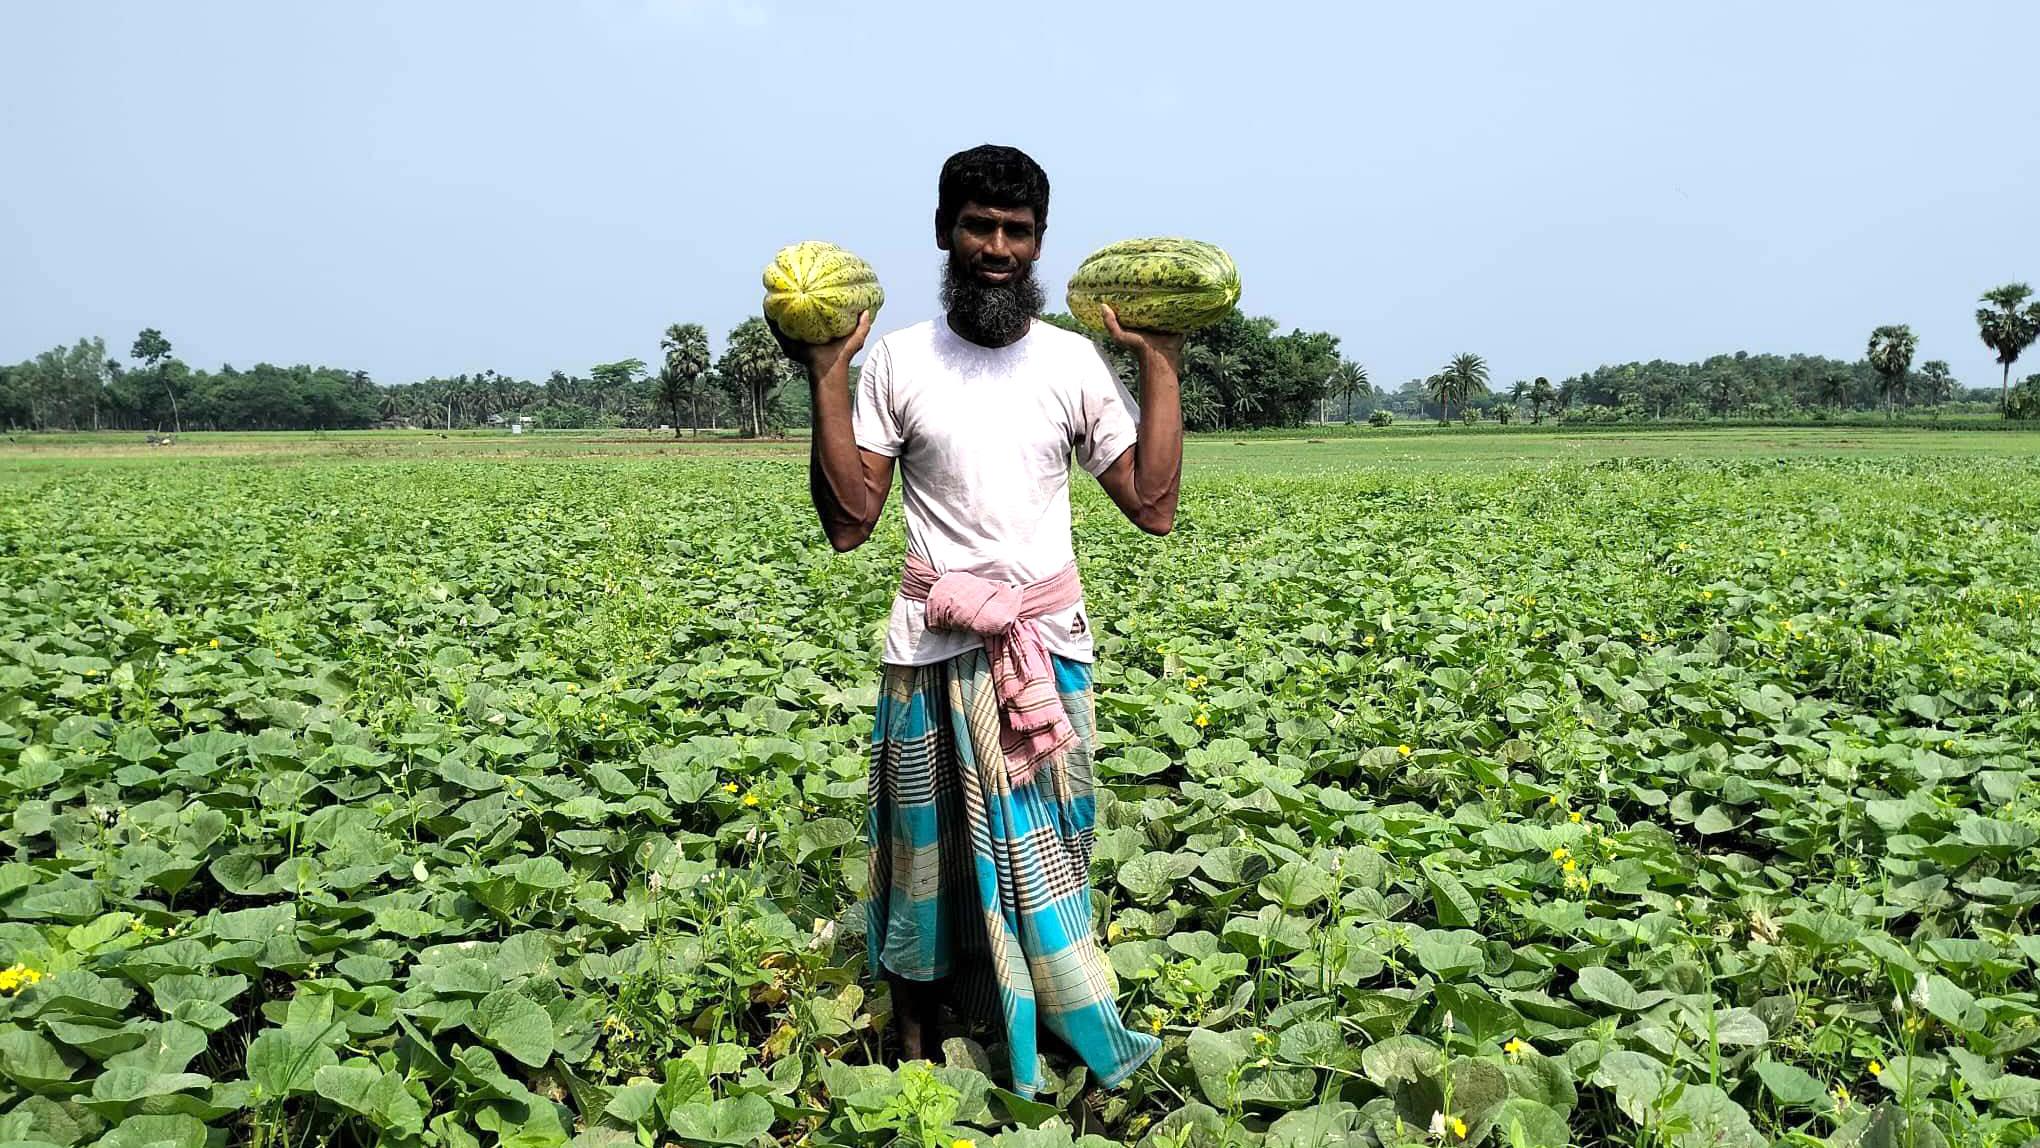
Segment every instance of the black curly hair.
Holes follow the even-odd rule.
[[[1028,155],[1013,147],[985,144],[954,154],[944,163],[938,184],[937,232],[946,237],[952,230],[965,203],[974,202],[987,207],[1013,208],[1032,207],[1037,231],[1045,230],[1049,204],[1049,181],[1043,169]]]

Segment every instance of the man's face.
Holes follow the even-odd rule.
[[[1032,207],[988,207],[971,202],[964,205],[948,235],[938,237],[938,247],[950,253],[952,266],[981,285],[989,287],[1005,286],[1023,278],[1040,253],[1040,233]]]
[[[1041,242],[1033,208],[997,208],[967,202],[947,236],[938,235],[938,245],[947,253],[943,274],[942,304],[953,329],[972,341],[991,347],[1005,346],[1024,336],[1044,305],[1043,292],[1031,273]]]

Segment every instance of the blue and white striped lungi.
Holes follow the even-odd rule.
[[[870,967],[909,979],[933,980],[954,974],[964,997],[1003,1016],[1013,1091],[1030,1097],[1040,1088],[1037,1025],[1045,1025],[1080,1055],[1102,1087],[1118,1086],[1159,1048],[1161,1042],[1124,1025],[1116,1001],[1117,981],[1093,933],[1090,871],[1096,809],[1090,760],[1095,728],[1089,665],[1052,655],[1058,692],[1078,736],[1072,748],[1043,765],[1028,785],[1012,788],[1001,749],[995,690],[987,655],[974,649],[930,666],[886,666],[873,734],[869,816],[870,878],[866,902]]]

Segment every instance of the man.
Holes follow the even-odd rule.
[[[1049,183],[1039,165],[1016,149],[986,145],[951,156],[940,173],[934,239],[946,256],[942,318],[887,334],[871,348],[851,407],[847,369],[870,333],[868,313],[844,340],[813,346],[781,342],[808,369],[814,394],[810,490],[826,534],[839,552],[859,546],[873,531],[899,465],[906,513],[907,565],[890,617],[873,740],[870,794],[869,961],[891,984],[901,1056],[916,1059],[940,1049],[936,1004],[947,997],[1003,1022],[1014,1091],[1031,1096],[1040,1085],[1036,1027],[1041,1024],[1081,1057],[1104,1088],[1120,1084],[1160,1046],[1153,1036],[1129,1030],[1119,1013],[1111,971],[1093,936],[1088,868],[1093,846],[1091,623],[1085,611],[1072,548],[1069,485],[1072,455],[1137,527],[1158,536],[1172,529],[1179,488],[1182,438],[1179,385],[1182,336],[1124,330],[1107,309],[1108,331],[1140,364],[1141,401],[1138,407],[1088,339],[1039,320],[1044,294],[1032,275],[1047,223]]]

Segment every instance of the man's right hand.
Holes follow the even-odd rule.
[[[871,312],[862,311],[854,328],[843,338],[826,343],[812,344],[790,338],[768,316],[765,320],[785,355],[809,371],[811,380],[816,381],[829,377],[832,372],[841,371],[847,377],[848,363],[861,349],[868,336],[871,325]]]

